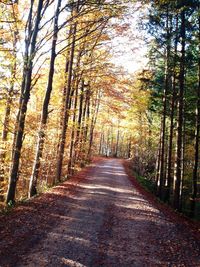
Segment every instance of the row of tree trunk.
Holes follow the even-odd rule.
[[[107,22],[107,18],[103,19],[94,18],[92,22],[90,21],[84,23],[83,28],[78,19],[85,10],[85,3],[79,1],[69,3],[65,6],[71,10],[71,15],[68,21],[68,27],[66,28],[67,36],[66,35],[67,44],[63,51],[66,58],[65,77],[65,83],[62,94],[62,104],[60,116],[59,133],[56,155],[56,166],[53,184],[62,181],[63,160],[66,155],[66,139],[70,140],[70,146],[68,166],[68,171],[65,176],[72,174],[78,165],[82,165],[90,159],[92,150],[94,129],[96,122],[99,109],[100,99],[99,88],[92,88],[93,78],[88,77],[84,72],[83,66],[86,55],[91,59],[96,46],[100,40],[99,35],[95,39],[93,34],[93,41],[89,40],[90,35],[97,31],[100,35]],[[26,27],[25,49],[23,61],[24,66],[23,71],[21,89],[15,126],[13,144],[12,160],[9,173],[9,178],[8,189],[6,197],[6,201],[9,205],[15,202],[16,189],[20,171],[20,163],[28,105],[33,85],[33,72],[34,62],[38,47],[37,41],[41,26],[41,20],[48,6],[47,2],[43,0],[39,0],[36,8],[34,1],[31,1]],[[38,193],[38,182],[41,170],[41,163],[46,139],[48,134],[47,130],[48,120],[50,112],[49,108],[53,86],[56,57],[60,53],[56,52],[58,45],[58,33],[62,28],[58,25],[62,1],[58,0],[53,19],[53,25],[48,77],[41,112],[34,159],[31,176],[29,182],[29,189],[28,196],[31,197]],[[11,84],[7,102],[3,133],[2,138],[2,144],[7,141],[11,104],[14,85],[15,84]],[[5,180],[4,165],[4,160],[7,154],[3,149],[1,155],[1,166],[0,181]],[[14,61],[12,75],[16,75],[16,61]],[[17,40],[18,34],[16,31],[15,35],[14,45],[17,46]],[[72,120],[72,126],[68,132],[69,120]],[[3,190],[0,194],[3,199]],[[13,83],[15,80],[13,76]]]
[[[157,162],[157,172],[156,177],[157,193],[162,200],[172,203],[175,209],[181,211],[184,170],[184,157],[185,127],[185,118],[186,78],[186,71],[188,67],[186,60],[187,30],[186,26],[188,22],[187,17],[190,10],[190,6],[184,5],[178,10],[177,14],[173,13],[169,10],[170,4],[165,9],[165,41],[166,45],[165,64],[165,77],[163,97],[163,106],[161,120],[161,126],[159,150]],[[194,216],[197,193],[198,172],[199,156],[199,138],[200,116],[200,83],[198,83],[196,93],[196,114],[195,116],[196,124],[194,144],[194,150],[195,152],[193,166],[192,188],[191,203],[191,216]],[[198,55],[198,78],[200,82],[200,58]],[[200,33],[200,22],[198,27],[198,36]],[[196,48],[199,54],[200,47]],[[198,42],[200,41],[199,36],[198,38]],[[199,6],[197,7],[199,11]]]

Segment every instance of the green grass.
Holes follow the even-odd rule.
[[[136,173],[134,173],[134,175],[138,182],[148,191],[152,193],[155,193],[155,184],[150,180],[145,177],[141,176]]]

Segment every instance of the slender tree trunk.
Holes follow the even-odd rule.
[[[37,183],[41,161],[44,146],[45,138],[45,133],[48,117],[48,108],[50,100],[53,85],[54,69],[55,62],[56,56],[56,49],[58,30],[58,21],[61,3],[62,0],[58,0],[54,20],[54,26],[52,39],[52,43],[51,54],[49,72],[47,85],[46,90],[42,111],[40,125],[38,133],[38,139],[37,143],[35,159],[33,165],[32,174],[30,179],[29,188],[29,197],[30,197],[34,196],[37,192]]]
[[[70,152],[68,166],[68,172],[69,174],[73,174],[73,168],[75,159],[74,156],[74,148],[75,138],[76,122],[77,112],[78,96],[79,79],[77,77],[75,92],[74,109],[73,117],[72,122],[72,130],[71,135]]]
[[[173,150],[173,146],[174,126],[174,119],[176,104],[177,91],[176,88],[176,77],[177,55],[178,35],[177,33],[175,43],[174,57],[173,68],[173,75],[172,94],[171,101],[170,120],[170,124],[169,143],[168,157],[167,176],[167,184],[166,197],[166,201],[170,202],[170,193],[173,179],[172,172],[172,162]],[[176,22],[176,31],[178,34],[178,17],[177,15]]]
[[[5,115],[3,124],[2,137],[1,141],[2,141],[0,152],[0,201],[4,201],[4,196],[5,192],[4,186],[5,188],[4,182],[5,184],[5,168],[7,152],[7,146],[8,136],[10,124],[10,117],[11,113],[12,101],[13,93],[15,84],[16,76],[16,69],[17,47],[18,35],[19,33],[17,28],[16,25],[13,34],[13,50],[12,54],[13,58],[12,57],[11,75],[11,79],[10,88],[8,92],[6,103]],[[15,14],[15,12],[14,5],[18,5],[17,1],[15,1],[12,6],[13,10],[13,17],[15,22],[13,23],[16,23],[17,18],[17,14]]]
[[[182,141],[181,158],[181,166],[182,164],[181,168],[182,170],[181,175],[180,192],[180,198],[179,211],[182,212],[183,204],[183,193],[184,183],[185,167],[185,154],[186,138],[185,130],[186,128],[186,123],[185,116],[183,116],[183,128]],[[184,110],[183,110],[183,114],[185,113]],[[185,104],[184,107],[183,109],[186,109],[185,108]]]
[[[120,132],[119,129],[119,120],[118,123],[117,136],[116,145],[115,156],[117,159],[118,155],[119,143]]]
[[[63,87],[62,98],[62,102],[60,115],[58,137],[57,154],[58,157],[58,154],[61,141],[62,136],[63,120],[65,112],[66,99],[67,93],[67,85],[66,87],[68,77],[69,67],[71,51],[70,47],[67,51],[66,61],[65,68],[65,86]],[[72,33],[73,27],[72,27],[73,25],[70,26],[70,27],[68,39],[68,45],[70,45],[73,39]]]
[[[100,135],[99,149],[99,153],[97,154],[101,155],[102,154],[102,150],[103,136],[103,130]]]
[[[196,123],[195,142],[195,146],[194,165],[193,169],[192,186],[191,207],[191,209],[190,216],[193,217],[195,216],[195,212],[197,193],[197,188],[198,174],[199,156],[199,144],[200,126],[200,15],[199,17],[199,49],[198,68],[198,78],[199,80],[197,94],[197,98],[196,117]],[[200,8],[198,9],[199,11],[200,9]]]
[[[85,96],[85,100],[83,112],[83,117],[82,121],[81,134],[80,150],[81,156],[83,163],[87,160],[87,152],[86,154],[87,146],[87,142],[88,132],[90,116],[90,86],[89,83],[86,89]]]
[[[80,95],[79,106],[79,111],[77,125],[76,137],[74,147],[75,152],[74,159],[76,162],[78,159],[79,152],[80,146],[80,141],[81,127],[83,112],[84,93],[84,79],[82,79]]]
[[[106,139],[105,143],[106,142],[105,144],[106,150],[105,153],[107,158],[109,155],[109,142],[110,134],[110,130],[108,127],[107,132],[107,136],[105,137]]]
[[[175,175],[174,179],[175,183],[174,194],[174,199],[173,204],[175,209],[179,210],[180,208],[180,193],[181,187],[182,167],[182,145],[183,125],[183,105],[184,90],[185,84],[185,39],[186,35],[185,28],[185,12],[184,9],[181,13],[181,30],[180,34],[182,39],[181,44],[182,49],[181,52],[180,73],[179,78],[180,84],[178,98],[178,106],[177,137],[177,145],[176,158]]]
[[[87,155],[87,160],[89,161],[91,157],[92,151],[93,139],[94,135],[94,131],[98,115],[99,111],[100,103],[100,92],[97,92],[96,98],[95,101],[95,106],[94,104],[95,109],[92,117],[91,122],[89,137],[89,145]],[[108,136],[108,145],[109,143],[109,134]]]
[[[2,143],[0,149],[0,202],[3,201],[4,201],[4,190],[5,172],[5,167],[6,153],[7,149],[6,148],[7,142],[8,130],[10,118],[10,114],[12,102],[12,99],[9,92],[6,105],[6,110],[4,120],[2,135]]]
[[[29,60],[26,73],[25,74],[26,76],[24,89],[23,98],[21,102],[20,108],[20,112],[17,124],[18,125],[15,143],[14,147],[13,158],[12,164],[10,170],[9,184],[8,189],[6,202],[9,203],[10,201],[13,202],[15,201],[15,196],[16,186],[18,178],[19,165],[23,140],[24,129],[25,125],[25,121],[27,109],[27,105],[30,97],[31,84],[32,76],[33,60],[35,52],[36,43],[41,17],[41,13],[43,5],[43,0],[39,0],[37,10],[34,29],[33,31],[31,43]]]
[[[160,164],[159,183],[159,197],[162,198],[163,198],[163,192],[165,180],[165,166],[166,140],[166,123],[167,103],[167,99],[169,91],[169,81],[170,73],[169,69],[170,65],[170,48],[171,50],[170,41],[169,21],[169,13],[167,9],[167,20],[166,24],[167,36],[167,45],[166,58],[165,77],[164,93],[163,98],[163,107],[162,122],[161,145]]]
[[[127,158],[130,159],[131,157],[131,145],[132,147],[131,141],[131,137],[129,137],[128,145],[128,149]]]
[[[77,77],[76,78],[75,76],[76,81],[75,92],[76,92],[75,97],[75,109],[73,117],[72,131],[71,136],[70,151],[70,155],[68,165],[68,172],[71,174],[73,174],[76,158],[76,145],[75,134],[79,129],[79,124],[77,130],[76,118],[77,116],[76,111],[78,103],[78,92],[80,81],[84,79],[82,78],[83,74],[83,70],[79,75],[80,69],[80,65],[82,56],[85,49],[86,42],[85,41],[79,51],[77,58],[76,71],[76,73],[78,73]],[[83,97],[83,96],[84,95],[80,96]],[[81,130],[81,125],[80,128]],[[76,76],[76,74],[74,75]],[[82,93],[83,95],[83,92]],[[78,116],[79,118],[79,115]]]
[[[82,78],[82,72],[79,76],[79,74],[77,75],[75,74],[73,79],[74,81],[74,87],[73,91],[75,91],[74,107],[72,108],[74,109],[72,123],[71,138],[70,145],[70,149],[68,167],[68,172],[70,175],[73,174],[74,164],[75,159],[74,156],[74,146],[75,142],[76,124],[77,111],[78,99],[78,90],[80,82]],[[77,57],[77,61],[75,69],[76,69],[76,73],[79,73],[80,69],[80,65],[82,53],[83,49],[80,49],[80,50]],[[83,46],[84,48],[84,45]]]
[[[59,143],[58,151],[57,156],[56,177],[56,181],[60,181],[61,177],[61,176],[63,161],[65,146],[66,138],[66,134],[68,126],[69,112],[70,104],[69,106],[71,89],[72,77],[73,63],[74,59],[75,45],[76,35],[77,27],[77,23],[75,22],[74,26],[73,24],[72,37],[72,45],[71,47],[68,73],[66,89],[66,97],[65,101],[64,112],[62,120],[62,126],[61,137]]]
[[[160,166],[161,150],[161,132],[160,130],[159,142],[159,146],[157,154],[156,167],[155,182],[156,188],[155,190],[156,192],[157,197],[159,193],[160,180],[159,182],[160,172]]]
[[[31,44],[32,31],[33,23],[33,12],[34,0],[31,0],[30,8],[28,16],[27,25],[25,32],[25,47],[23,63],[23,74],[21,88],[21,94],[19,100],[19,105],[16,119],[15,126],[13,142],[12,149],[12,162],[13,160],[15,151],[16,141],[18,131],[19,127],[19,120],[22,107],[23,97],[25,89],[26,84],[26,80],[29,67],[29,56],[30,56],[29,52]]]

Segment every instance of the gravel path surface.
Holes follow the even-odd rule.
[[[52,194],[59,195],[51,204],[51,208],[45,208],[48,204],[43,208],[44,218],[48,216],[49,220],[44,219],[44,224],[48,224],[44,235],[38,230],[37,221],[34,221],[35,230],[28,232],[27,240],[20,243],[12,252],[11,258],[5,257],[0,258],[0,266],[13,266],[17,267],[28,266],[49,266],[56,267],[63,266],[90,267],[106,266],[125,267],[166,266],[179,267],[200,266],[200,243],[191,235],[189,230],[186,226],[178,224],[174,222],[155,207],[140,193],[135,189],[125,173],[121,160],[113,159],[104,159],[89,169],[85,178],[80,181],[75,188],[68,188],[68,182],[55,188]],[[28,225],[27,220],[25,215],[24,225]],[[37,208],[34,215],[37,217]],[[26,247],[22,244],[26,242]]]

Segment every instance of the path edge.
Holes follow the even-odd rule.
[[[143,195],[144,195],[147,200],[152,204],[161,212],[166,216],[173,222],[177,224],[177,226],[181,227],[183,226],[187,227],[193,237],[200,240],[200,222],[196,221],[193,220],[183,214],[176,211],[166,203],[162,202],[152,193],[146,190],[145,187],[140,184],[133,174],[133,172],[130,165],[130,160],[124,159],[122,164],[123,164],[124,169],[130,181],[135,188]]]

